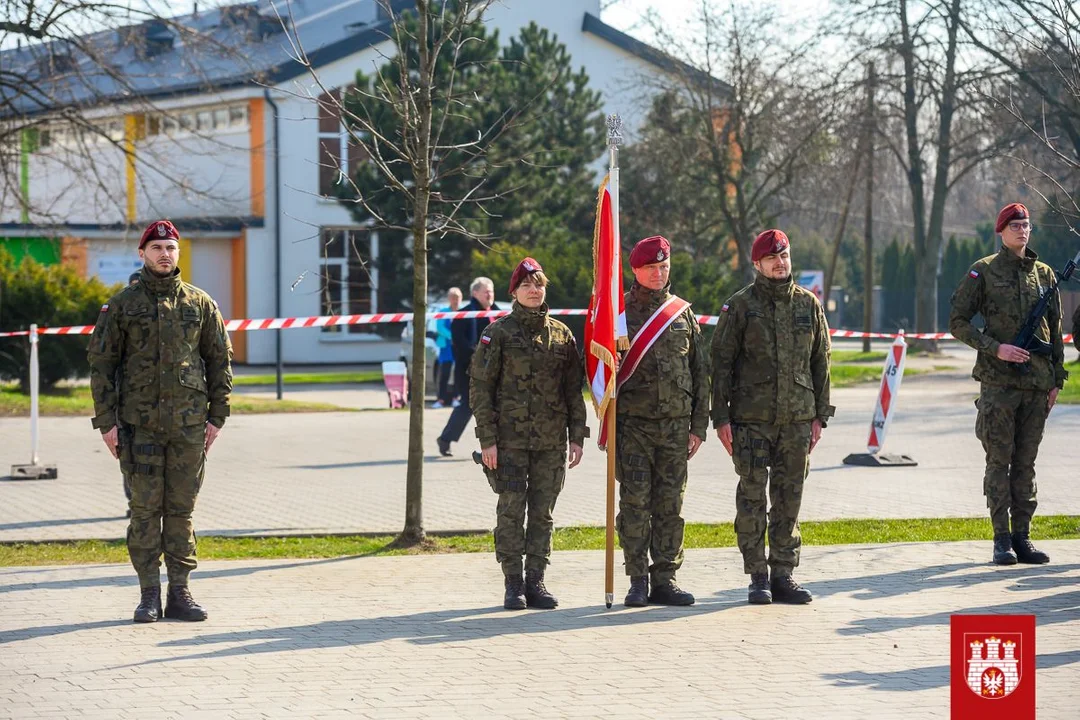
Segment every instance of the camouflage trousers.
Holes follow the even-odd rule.
[[[197,496],[203,482],[205,463],[205,426],[201,424],[177,429],[168,434],[154,433],[138,427],[131,428],[126,436],[126,447],[121,447],[122,469],[130,484],[131,496],[129,503],[131,514],[127,535],[128,553],[143,588],[160,584],[160,565],[163,552],[170,584],[186,585],[189,573],[196,568],[196,542],[191,519]]]
[[[774,575],[789,575],[799,563],[801,540],[798,521],[804,482],[808,474],[811,422],[780,425],[752,424],[733,424],[733,460],[739,479],[736,494],[736,512],[735,527],[738,545],[744,560],[744,573],[766,573],[771,568]],[[766,563],[765,543],[767,530],[770,555]],[[766,502],[766,490],[768,490],[768,509]]]
[[[624,556],[625,572],[629,577],[650,575],[653,585],[662,584],[673,580],[683,561],[684,522],[681,513],[686,485],[690,418],[648,419],[619,415],[616,424],[616,477],[620,485],[619,511],[616,524]]]
[[[983,445],[986,456],[986,464],[983,487],[995,534],[1010,532],[1010,514],[1012,532],[1027,532],[1037,506],[1034,464],[1043,434],[1047,417],[1048,392],[1040,390],[1025,390],[989,385],[983,383],[977,403],[976,435]]]
[[[498,472],[500,477],[509,480],[526,480],[525,492],[504,491],[498,495],[497,524],[494,533],[496,559],[501,565],[505,576],[522,575],[522,556],[525,556],[525,569],[543,571],[549,563],[553,528],[552,514],[559,494],[564,486],[566,467],[566,450],[538,451],[498,449]]]

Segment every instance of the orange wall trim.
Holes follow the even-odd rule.
[[[250,169],[251,211],[253,216],[262,218],[265,214],[265,176],[266,158],[264,100],[259,98],[249,100],[250,154]]]
[[[233,239],[231,247],[232,251],[231,262],[231,302],[233,318],[224,319],[243,319],[247,317],[246,298],[246,229],[240,236]],[[234,362],[247,363],[247,332],[236,332],[231,335],[234,353]]]

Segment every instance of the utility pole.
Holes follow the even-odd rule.
[[[872,321],[874,276],[873,275],[873,231],[874,150],[876,134],[875,105],[876,73],[874,63],[869,61],[867,68],[867,103],[865,121],[866,174],[865,193],[864,269],[863,333],[871,332]],[[863,352],[870,352],[870,337],[863,337]]]

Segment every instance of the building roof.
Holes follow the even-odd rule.
[[[387,40],[391,22],[375,0],[292,0],[288,3],[257,0],[164,20],[155,20],[87,36],[65,46],[60,41],[23,47],[0,52],[0,66],[15,73],[23,73],[36,81],[36,88],[0,100],[0,114],[34,115],[67,106],[89,107],[136,98],[149,99],[203,93],[260,84],[275,85],[303,75],[309,70],[293,58],[297,53],[290,40],[296,38],[316,69]],[[581,29],[663,69],[702,73],[606,24],[585,12]],[[392,0],[395,12],[412,6],[411,0]],[[289,26],[290,33],[283,32],[282,24]]]

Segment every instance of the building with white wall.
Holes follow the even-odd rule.
[[[357,226],[347,208],[330,197],[335,174],[319,166],[324,146],[340,152],[340,161],[349,163],[348,142],[338,119],[320,112],[312,73],[293,58],[288,36],[299,37],[324,88],[341,88],[353,84],[357,70],[374,71],[391,51],[386,35],[390,24],[374,0],[292,0],[289,33],[285,33],[267,0],[261,0],[178,19],[185,25],[228,39],[236,50],[195,69],[185,60],[186,45],[158,26],[131,29],[116,36],[141,41],[141,52],[118,45],[117,64],[137,74],[152,107],[114,99],[98,103],[91,112],[100,132],[74,131],[60,123],[42,125],[32,142],[22,143],[23,197],[0,196],[0,242],[16,253],[42,254],[42,244],[58,247],[61,259],[109,282],[121,282],[138,263],[136,241],[146,223],[162,217],[171,219],[181,231],[181,268],[184,278],[211,293],[227,318],[345,314],[401,310],[378,307],[378,272],[364,273],[350,249]],[[629,140],[646,111],[641,75],[660,72],[671,60],[599,20],[600,0],[503,0],[492,7],[485,20],[504,42],[532,21],[556,35],[602,96],[605,112],[621,112]],[[283,361],[290,364],[373,362],[397,357],[400,344],[358,326],[283,332]],[[234,334],[237,361],[261,364],[276,360],[274,332]],[[364,261],[378,258],[378,234],[356,234]],[[72,165],[89,153],[95,160],[93,181]]]

